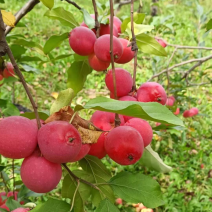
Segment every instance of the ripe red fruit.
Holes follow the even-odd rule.
[[[102,111],[95,111],[92,116],[90,121],[97,127],[105,131],[108,131],[112,129],[113,127],[114,129],[115,123],[115,113],[106,112]],[[119,115],[119,117],[121,121],[121,125],[124,125],[124,119],[122,115]]]
[[[161,39],[156,39],[156,40],[164,49],[167,45],[166,41],[165,41]]]
[[[168,97],[167,98],[166,105],[171,106],[173,106],[175,101],[175,98],[172,96]]]
[[[130,73],[124,69],[120,68],[115,68],[116,83],[117,91],[117,96],[120,97],[128,95],[128,94],[131,90],[133,85],[133,81],[132,77]],[[105,82],[107,87],[110,91],[110,92],[114,94],[114,90],[113,79],[112,70],[110,69],[107,74],[105,78]]]
[[[97,71],[101,71],[108,70],[106,69],[110,66],[110,62],[108,62],[102,61],[97,58],[95,54],[92,54],[88,56],[89,65],[95,70]]]
[[[28,208],[18,208],[12,211],[10,212],[27,212],[31,210]]]
[[[94,47],[94,51],[98,59],[107,62],[111,62],[110,49],[110,35],[104,35],[100,37],[96,40]],[[113,37],[113,50],[114,60],[115,62],[119,60],[123,53],[123,48],[121,42],[120,43],[119,39],[114,36]]]
[[[200,111],[196,108],[194,107],[190,109],[190,114],[191,112],[192,116],[197,115],[199,112]]]
[[[69,43],[74,52],[82,56],[86,56],[92,54],[94,51],[94,45],[96,41],[96,37],[94,33],[89,29],[85,27],[80,26],[75,28],[70,32]]]
[[[55,188],[61,179],[62,173],[61,165],[59,164],[53,163],[47,160],[42,156],[41,157],[41,153],[37,148],[36,150],[33,154],[26,158],[24,160],[21,166],[21,172],[20,170],[22,180],[25,185],[31,190],[37,193],[45,193],[49,192]]]
[[[12,196],[14,196],[13,193],[13,191],[9,191],[11,192],[8,192],[7,196],[8,198]],[[15,196],[14,198],[17,202],[18,196],[18,192],[16,191],[14,192]]]
[[[147,82],[143,84],[142,84],[138,90],[137,93],[137,100],[140,102],[157,102],[163,105],[165,105],[165,104],[167,100],[167,96],[165,91],[163,87],[159,84],[155,82]]]
[[[141,136],[138,131],[131,127],[127,126],[120,126],[116,128],[115,128],[109,132],[106,138],[105,143],[105,148],[107,153],[109,157],[117,163],[121,165],[130,165],[136,163],[141,157],[142,156],[144,147],[143,140]]]
[[[114,16],[113,19],[113,23],[116,27],[118,31],[118,35],[121,34],[121,26],[122,22],[118,17]],[[110,17],[109,15],[109,19],[110,21]]]
[[[82,144],[82,146],[79,153],[78,154],[72,161],[69,162],[75,162],[80,160],[85,157],[88,153],[91,147],[91,145],[89,144]]]
[[[15,74],[13,65],[11,64],[13,63],[7,62],[5,69],[3,71],[3,77],[6,78],[10,77],[14,77]]]
[[[54,163],[66,163],[71,161],[74,160],[80,151],[82,144],[81,138],[80,135],[76,129],[72,125],[67,122],[63,121],[53,121],[43,126],[38,132],[38,142],[41,152],[47,160],[48,160]]]
[[[121,198],[117,198],[115,201],[117,205],[122,205],[123,203]]]
[[[121,101],[137,101],[137,99],[131,96],[124,96],[118,99]],[[124,119],[125,123],[126,122],[132,118],[134,117],[128,116],[123,115]]]
[[[123,53],[119,60],[115,62],[119,64],[124,64],[129,62],[134,58],[135,52],[131,50],[131,46],[128,47],[128,45],[131,43],[127,40],[122,38],[119,38],[119,40],[121,43],[123,47]]]
[[[180,108],[177,108],[175,112],[173,113],[176,115],[178,115],[180,112]]]
[[[2,196],[5,196],[6,198],[6,192],[1,192],[0,195],[0,206],[6,202],[6,199],[4,200],[3,201]]]
[[[108,24],[104,25],[106,24],[100,24],[100,31],[99,32],[100,36],[108,34],[110,34],[110,25]],[[113,26],[113,35],[116,37],[118,37],[118,31],[116,27],[117,26]]]
[[[80,25],[80,26],[87,27],[88,29],[88,27],[84,22],[84,20]],[[94,19],[95,19],[95,15],[94,14],[90,14],[90,16]],[[96,31],[94,27],[93,29],[91,29],[95,34],[96,36]]]
[[[135,129],[139,132],[143,139],[144,147],[148,146],[151,143],[153,135],[153,132],[151,127],[147,121],[137,118],[133,118],[129,120],[125,123],[125,126],[129,126],[134,128]]]
[[[0,154],[1,154],[5,157],[6,157],[14,159],[18,159],[28,157],[35,149],[37,145],[37,134],[38,130],[35,124],[30,120],[24,117],[18,116],[10,116],[0,121]]]
[[[0,206],[0,208],[7,209],[5,210],[10,211],[10,209],[6,206],[5,202],[4,204]]]
[[[87,153],[90,155],[91,155],[98,157],[100,159],[101,159],[106,156],[107,153],[106,152],[104,145],[107,133],[102,133],[99,138],[98,137],[97,143],[92,144],[89,152]]]

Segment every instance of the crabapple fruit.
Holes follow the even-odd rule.
[[[155,39],[164,49],[167,45],[166,41],[165,41],[161,39]]]
[[[98,59],[99,59],[106,62],[111,62],[110,49],[110,35],[106,34],[98,38],[95,43],[94,47],[94,51]],[[119,60],[123,53],[123,48],[121,43],[117,37],[113,36],[113,52],[114,60],[115,62]]]
[[[66,163],[71,161],[75,159],[79,153],[82,145],[82,143],[80,135],[74,126],[64,121],[53,121],[41,127],[39,131],[38,132],[38,142],[41,152],[46,159],[54,163]]]
[[[175,102],[175,98],[172,96],[168,97],[167,98],[166,105],[171,106],[173,106]]]
[[[90,121],[97,127],[105,131],[108,131],[112,129],[113,127],[114,129],[115,123],[115,113],[106,112],[102,111],[95,111],[92,116]],[[121,125],[124,125],[124,119],[122,115],[119,115],[120,121],[121,121]]]
[[[0,208],[6,209],[7,211],[11,211],[10,210],[6,205],[5,203],[1,205]]]
[[[7,62],[5,69],[3,71],[3,77],[6,78],[10,77],[14,77],[15,74],[13,65],[11,64],[13,63]]]
[[[173,113],[176,115],[178,115],[180,112],[180,108],[177,108],[175,112]]]
[[[141,157],[143,153],[144,147],[143,140],[139,132],[133,128],[129,126],[119,126],[110,131],[107,136],[105,142],[105,148],[107,153],[109,157],[117,163],[121,165],[130,165],[136,163]]]
[[[125,123],[125,126],[130,126],[137,130],[140,134],[142,137],[144,145],[144,147],[148,146],[151,142],[152,141],[153,133],[152,129],[148,122],[139,118],[133,118],[129,120]]]
[[[183,117],[186,118],[191,117],[190,114],[190,110],[187,110],[183,112]]]
[[[135,52],[131,50],[131,46],[128,47],[128,45],[131,43],[127,40],[122,38],[118,38],[121,43],[123,47],[123,53],[119,60],[116,61],[116,63],[120,64],[124,64],[129,62],[134,58]]]
[[[33,191],[37,193],[45,193],[49,192],[55,188],[58,184],[61,178],[62,174],[62,169],[60,164],[49,162],[45,157],[41,156],[41,153],[39,149],[36,149],[33,154],[26,158],[24,160],[21,166],[21,170],[20,171],[22,180],[26,187]]]
[[[91,145],[89,144],[82,144],[82,146],[79,153],[78,154],[72,161],[69,162],[75,162],[80,160],[85,157],[88,153],[91,147]]]
[[[131,90],[133,85],[133,81],[132,77],[130,73],[124,69],[120,68],[115,68],[116,83],[117,95],[119,97],[126,96]],[[105,82],[107,87],[110,91],[110,92],[114,94],[113,76],[111,68],[107,73],[105,78]]]
[[[95,54],[92,54],[88,56],[88,60],[89,64],[93,69],[97,71],[101,71],[105,70],[110,66],[110,62],[108,62],[102,61],[97,58]]]
[[[31,210],[28,208],[18,208],[12,211],[10,212],[27,212]]]
[[[122,205],[123,203],[121,198],[117,198],[115,201],[116,204],[118,205]]]
[[[86,56],[92,54],[94,51],[94,45],[96,41],[96,37],[94,33],[90,29],[85,27],[80,26],[75,28],[70,32],[69,41],[69,43],[74,52],[82,56]]]
[[[106,24],[100,24],[100,31],[99,32],[100,36],[108,34],[110,34],[110,25],[108,24],[104,25]],[[113,36],[118,37],[118,30],[116,26],[113,26]]]
[[[137,101],[137,99],[131,96],[124,96],[118,99],[121,101]],[[128,116],[123,115],[124,119],[125,123],[126,122],[132,118],[134,117]]]
[[[14,159],[19,159],[27,157],[34,151],[37,145],[37,136],[38,130],[36,125],[30,120],[24,117],[18,116],[9,116],[11,117],[4,118],[0,123],[0,154],[1,154],[5,157],[11,158]]]
[[[113,19],[113,23],[116,27],[118,31],[118,35],[121,34],[121,26],[122,22],[118,17],[114,16]],[[109,15],[109,19],[110,21],[110,17]]]
[[[198,114],[199,112],[200,111],[196,108],[194,107],[190,109],[190,111],[192,115],[193,116]]]
[[[6,192],[1,192],[0,195],[0,206],[6,202],[6,198],[4,201],[2,198],[2,196],[6,196],[5,197],[7,196]]]
[[[157,102],[163,105],[165,105],[165,104],[167,100],[167,96],[165,91],[163,87],[159,84],[155,82],[145,82],[147,83],[143,83],[139,88],[137,92],[137,100],[140,102]]]
[[[103,132],[100,136],[97,141],[97,143],[92,144],[89,152],[87,153],[90,155],[92,155],[98,157],[100,159],[101,159],[107,155],[105,154],[107,154],[105,149],[104,144],[106,137],[106,136],[108,134]]]

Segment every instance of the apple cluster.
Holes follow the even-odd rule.
[[[96,29],[89,29],[87,25],[83,22],[80,26],[75,28],[70,32],[69,41],[70,46],[75,53],[82,56],[88,56],[88,60],[89,64],[94,70],[99,71],[103,71],[107,69],[110,65],[111,61],[110,48],[110,24],[100,24],[99,35],[98,39],[96,36]],[[122,38],[118,38],[121,33],[121,26],[122,22],[118,17],[114,16],[113,25],[113,53],[114,61],[119,64],[123,64],[127,63],[133,59],[135,53],[131,50],[130,43],[128,40]],[[95,19],[95,15],[91,15],[92,18]],[[110,19],[110,17],[107,18]]]
[[[3,78],[13,77],[15,75],[14,68],[12,64],[13,63],[7,62],[4,69],[2,70],[0,70],[0,81],[4,79]],[[0,84],[1,87],[3,84]]]

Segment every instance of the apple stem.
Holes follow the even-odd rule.
[[[10,48],[7,43],[5,36],[5,28],[1,12],[1,9],[0,11],[0,42],[1,40],[0,49],[0,55],[2,56],[6,54],[7,54],[13,66],[15,71],[19,78],[27,94],[32,106],[36,117],[38,128],[42,127],[41,126],[41,125],[38,112],[37,110],[37,106],[31,94],[23,76],[17,64],[16,63],[15,59]]]
[[[113,0],[110,0],[110,24],[111,22],[110,27],[110,54],[111,58],[112,72],[113,78],[114,92],[114,96],[116,100],[118,100],[117,93],[117,87],[116,83],[115,68],[114,62],[113,47],[113,19],[114,13],[113,4]],[[119,117],[117,113],[115,115],[115,127],[120,126],[121,122]]]
[[[98,39],[99,35],[100,27],[100,23],[98,21],[98,14],[96,2],[95,0],[92,0],[93,5],[94,9],[95,17],[95,24],[96,36]]]
[[[81,10],[82,9],[77,3],[70,0],[65,0],[67,2],[70,4],[71,4],[77,8],[77,9]],[[64,0],[62,0],[60,0],[62,1]]]
[[[81,182],[90,186],[99,191],[101,191],[98,187],[91,183],[76,176],[69,168],[66,164],[67,163],[62,163],[61,165],[65,168],[69,175],[77,181],[81,181]]]
[[[135,52],[134,59],[134,64],[133,79],[133,84],[132,91],[136,91],[136,78],[137,62],[137,55],[138,49],[136,41],[136,39],[134,31],[134,21],[133,17],[134,9],[134,0],[131,0],[131,28],[132,36],[132,40],[131,45],[132,43],[131,50]]]

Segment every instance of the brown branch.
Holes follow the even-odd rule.
[[[211,47],[207,47],[195,46],[187,46],[179,45],[171,44],[167,43],[167,46],[176,47],[174,48],[183,49],[197,49],[208,50],[212,50],[212,48]]]
[[[65,0],[67,2],[70,4],[71,4],[77,8],[77,9],[81,10],[82,9],[78,4],[74,2],[69,0]],[[64,0],[62,0],[60,0],[62,1]]]
[[[28,13],[41,1],[38,0],[32,0],[28,1],[16,14],[15,17],[16,19],[15,24],[16,26],[18,22]],[[6,28],[5,35],[7,35],[13,28],[14,27],[7,26]]]
[[[209,56],[196,59],[192,59],[187,61],[182,62],[178,64],[176,64],[172,66],[169,68],[168,67],[168,71],[170,71],[177,67],[182,66],[189,63],[197,62],[201,61],[203,63],[211,59],[212,59],[212,55],[209,55]],[[151,81],[152,79],[157,77],[166,72],[167,72],[167,69],[164,69],[164,70],[152,76],[148,81]]]
[[[95,17],[95,23],[96,37],[98,38],[99,37],[100,25],[98,21],[98,12],[96,2],[95,0],[92,0],[93,5],[94,9]]]
[[[23,76],[16,62],[11,50],[8,45],[6,41],[5,34],[5,28],[1,12],[1,9],[0,12],[0,54],[1,56],[7,54],[13,66],[15,71],[23,85],[30,101],[34,110],[34,111],[36,117],[38,128],[42,127],[41,126],[41,125],[37,109],[37,105],[36,105],[32,96],[27,85]]]
[[[64,162],[63,164],[61,164],[66,170],[71,177],[75,180],[77,181],[81,181],[81,182],[90,186],[99,191],[101,190],[98,188],[98,187],[91,183],[76,176],[69,168]]]
[[[192,71],[197,67],[199,66],[204,62],[200,61],[198,62],[187,71],[186,71],[181,79],[181,80],[187,77],[191,71]]]
[[[113,24],[110,24],[110,52],[111,60],[112,70],[113,80],[114,92],[114,96],[116,100],[118,99],[117,92],[116,78],[115,71],[114,59],[113,50]],[[110,23],[113,23],[114,12],[113,7],[113,0],[110,0]],[[115,127],[120,126],[121,122],[119,117],[117,113],[115,115]]]
[[[131,0],[131,28],[132,38],[132,42],[131,46],[132,44],[131,50],[134,51],[135,51],[134,60],[134,64],[133,79],[133,84],[132,91],[136,91],[136,78],[137,62],[137,56],[138,48],[136,43],[136,39],[134,31],[134,23],[133,19],[134,7],[134,0]]]

